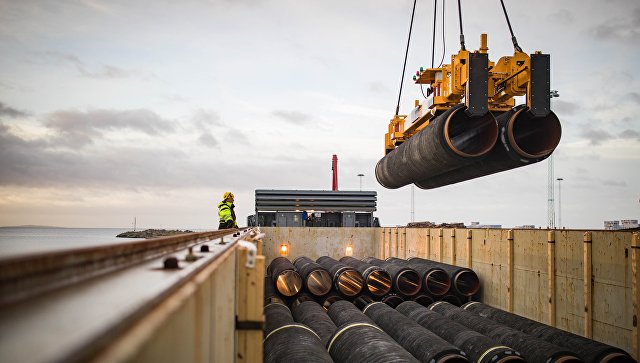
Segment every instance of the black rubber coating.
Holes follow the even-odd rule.
[[[378,259],[374,257],[365,257],[363,261],[370,264],[383,268],[391,275],[392,281],[392,290],[405,297],[411,297],[418,294],[422,287],[422,275],[412,268],[405,266],[392,263]]]
[[[328,315],[325,309],[315,301],[307,301],[300,304],[295,308],[293,310],[293,316],[296,322],[303,324],[309,327],[318,334],[323,345],[326,346],[330,337],[334,334],[337,327],[336,326]]]
[[[364,312],[371,319],[397,342],[415,357],[422,362],[439,362],[444,361],[452,363],[456,363],[469,362],[464,353],[458,348],[399,312],[385,304],[380,302],[370,304],[365,307]]]
[[[511,348],[505,347],[501,344],[463,325],[457,323],[447,318],[440,314],[414,302],[408,301],[399,305],[396,310],[455,346],[460,348],[467,353],[469,360],[479,363],[491,363],[499,361],[503,362],[508,360],[516,362],[517,361],[523,362],[524,360],[518,352]]]
[[[461,168],[483,158],[492,150],[498,137],[498,126],[496,121],[490,113],[480,117],[470,117],[465,113],[466,105],[458,104],[431,120],[428,126],[424,128],[378,161],[375,171],[376,178],[382,186],[393,189],[431,178],[440,174]]]
[[[391,291],[392,283],[391,277],[387,271],[380,267],[366,263],[350,256],[345,256],[340,259],[340,261],[358,270],[362,275],[365,281],[365,285],[368,292],[374,296],[383,296]]]
[[[485,335],[494,340],[506,346],[512,347],[521,353],[524,359],[530,362],[545,362],[552,363],[556,362],[569,363],[583,362],[577,356],[567,349],[563,348],[504,325],[485,318],[443,301],[439,301],[431,305],[430,309],[439,313],[454,321]]]
[[[434,297],[443,296],[449,291],[451,284],[451,279],[448,273],[440,267],[432,266],[427,266],[420,264],[410,264],[407,260],[391,257],[386,259],[387,262],[396,264],[412,268],[421,274],[423,278],[422,285],[422,291]]]
[[[293,263],[299,273],[303,279],[305,291],[315,296],[323,296],[330,292],[332,287],[332,280],[328,271],[317,263],[305,256],[302,256],[295,259]]]
[[[336,260],[328,256],[321,256],[315,261],[321,266],[328,270],[333,280],[334,288],[336,291],[346,297],[352,298],[360,294],[364,288],[364,278],[355,268]]]
[[[302,279],[296,270],[295,266],[285,257],[279,256],[272,261],[267,268],[267,275],[271,276],[274,285],[278,292],[285,296],[289,297],[294,296],[300,292],[302,288]]]
[[[471,302],[462,306],[462,308],[478,315],[508,326],[551,343],[565,348],[571,351],[586,362],[591,363],[607,362],[616,363],[629,362],[632,358],[628,353],[621,349],[550,326],[536,321],[477,302]]]
[[[536,163],[545,159],[554,151],[561,139],[561,125],[557,116],[552,111],[545,117],[535,118],[520,106],[496,117],[500,131],[500,139],[486,157],[462,168],[456,169],[415,182],[415,185],[423,189],[430,189],[452,184],[516,168]]]
[[[421,266],[424,268],[438,268],[443,270],[451,277],[451,287],[449,291],[454,293],[462,297],[467,297],[472,296],[477,293],[480,287],[480,282],[476,273],[471,269],[430,260],[417,257],[412,257],[407,260],[407,265],[416,268]]]
[[[264,287],[264,294],[265,298],[264,301],[264,305],[267,305],[271,303],[278,303],[285,304],[285,298],[280,294],[276,290],[273,283],[273,279],[269,276],[265,276]]]

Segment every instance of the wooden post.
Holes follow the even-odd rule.
[[[451,253],[452,255],[451,260],[451,264],[453,265],[457,265],[456,262],[456,239],[455,241],[456,232],[455,227],[453,230],[452,228],[450,233],[451,239],[451,249],[452,249]]]
[[[507,266],[508,270],[507,307],[507,311],[512,312],[513,310],[513,293],[514,271],[514,255],[513,251],[514,247],[514,231],[509,229],[507,239],[508,244],[507,249]]]
[[[261,363],[263,358],[263,333],[264,313],[263,309],[264,295],[265,256],[250,256],[250,250],[245,248],[239,247],[237,255],[237,281],[236,292],[237,296],[236,317],[237,347],[236,362]],[[252,267],[248,266],[248,261],[255,257],[255,263]]]
[[[407,257],[408,248],[407,237],[407,228],[405,227],[402,232],[402,244],[401,255],[403,259],[406,259]]]
[[[551,230],[552,231],[548,231],[547,238],[547,262],[548,284],[548,305],[549,325],[556,327],[556,291],[555,284],[556,280],[555,259],[555,231]]]
[[[391,253],[390,255],[397,258],[398,256],[399,235],[399,228],[397,227],[394,228],[394,233],[395,237],[392,240],[391,249]]]
[[[592,330],[593,315],[592,302],[592,232],[585,232],[583,239],[584,243],[583,244],[583,269],[584,273],[583,275],[584,297],[584,309],[585,313],[584,318],[584,336],[591,339],[593,331]]]
[[[425,251],[426,255],[425,258],[427,259],[431,259],[431,252],[430,233],[431,229],[429,228],[427,228],[426,237],[426,247]]]
[[[439,248],[439,257],[438,261],[440,262],[444,262],[443,249],[443,228],[440,228],[438,232]]]
[[[640,357],[640,329],[638,320],[640,319],[640,234],[637,232],[633,234],[631,246],[632,276],[632,298],[633,310],[632,325],[633,333],[632,342],[634,359],[638,360]]]
[[[466,237],[466,241],[467,267],[468,268],[472,269],[472,230],[467,230]]]

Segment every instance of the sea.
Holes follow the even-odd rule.
[[[55,251],[59,251],[79,248],[131,242],[142,239],[134,238],[117,238],[116,235],[131,229],[113,228],[70,228],[48,227],[0,227],[0,259],[4,258]]]

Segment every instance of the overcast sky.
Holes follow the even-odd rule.
[[[0,226],[32,224],[78,227],[129,227],[137,216],[138,227],[217,228],[217,204],[226,190],[234,192],[241,225],[254,208],[254,189],[331,189],[331,154],[339,155],[339,189],[358,190],[360,172],[364,189],[378,191],[378,215],[383,225],[403,225],[411,220],[411,187],[388,191],[377,184],[373,168],[383,153],[384,134],[395,109],[412,5],[412,0],[296,1],[291,0],[79,1],[0,1]],[[562,224],[570,228],[602,228],[604,220],[640,218],[640,83],[637,65],[640,54],[640,4],[635,0],[538,0],[505,0],[518,42],[527,53],[539,50],[552,55],[552,86],[562,97],[551,102],[563,125],[563,138],[555,154],[555,177],[562,177]],[[415,189],[415,221],[494,223],[509,227],[525,224],[547,226],[547,161],[530,166],[433,190]],[[498,0],[462,0],[466,48],[478,49],[480,32],[488,32],[491,60],[513,53],[510,37]],[[407,114],[421,91],[409,79],[419,66],[430,66],[433,1],[419,0],[400,111]],[[459,50],[456,1],[446,1],[446,59]],[[444,53],[439,35],[436,59]]]

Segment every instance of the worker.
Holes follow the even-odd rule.
[[[219,230],[224,229],[233,228],[237,228],[236,217],[234,210],[234,195],[230,192],[225,192],[223,196],[223,201],[218,204],[218,208],[219,220],[220,223],[218,228]]]

